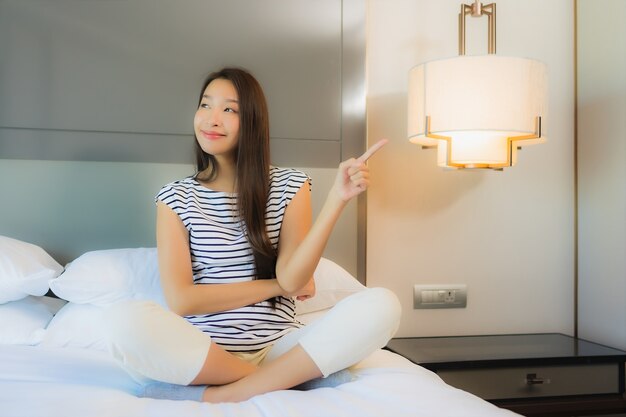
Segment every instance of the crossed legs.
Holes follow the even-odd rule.
[[[375,350],[384,346],[397,330],[400,316],[400,306],[396,296],[387,289],[375,288],[362,291],[343,300],[316,322],[286,335],[273,346],[260,366],[245,361],[227,352],[212,342],[210,338],[180,317],[151,302],[123,302],[110,309],[107,318],[110,349],[114,357],[132,371],[154,380],[183,385],[211,385],[204,391],[203,400],[212,402],[241,401],[266,392],[290,388],[315,378],[326,376],[357,363]]]
[[[291,388],[312,379],[331,374],[355,364],[386,344],[396,331],[399,324],[401,310],[398,299],[391,291],[381,288],[374,288],[360,292],[343,300],[317,321],[285,336],[273,346],[258,370],[230,384],[206,388],[203,399],[210,402],[233,401],[240,401],[265,392]]]

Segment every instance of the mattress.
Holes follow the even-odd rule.
[[[319,388],[307,391],[284,390],[260,395],[244,402],[212,404],[189,401],[178,401],[136,397],[142,388],[105,351],[79,348],[8,345],[0,347],[0,414],[4,417],[54,417],[80,416],[103,417],[235,416],[264,417],[291,416],[295,417],[346,416],[372,417],[467,416],[515,416],[512,412],[497,407],[469,393],[449,386],[434,373],[412,363],[399,355],[383,349],[377,351],[351,369],[356,379],[333,388]]]
[[[449,386],[435,374],[390,351],[379,349],[351,368],[352,380],[337,386],[312,389],[307,391],[291,390],[274,391],[237,403],[207,403],[149,398],[142,398],[144,381],[136,381],[109,353],[102,324],[104,308],[122,300],[143,299],[165,304],[158,273],[156,248],[127,248],[88,252],[63,268],[41,248],[31,244],[0,237],[5,249],[0,251],[0,266],[5,265],[0,271],[0,417],[223,417],[332,417],[336,416],[381,417],[446,417],[465,416],[472,417],[511,416],[516,414],[495,406],[469,393]],[[310,324],[324,316],[341,300],[366,289],[355,278],[330,260],[321,259],[314,276],[317,289],[315,297],[296,303],[297,318],[304,324]],[[50,288],[59,298],[52,299],[43,296]]]

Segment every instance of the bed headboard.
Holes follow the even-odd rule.
[[[192,118],[200,84],[207,73],[226,65],[242,66],[252,71],[264,87],[270,108],[272,164],[303,169],[313,178],[314,212],[318,211],[340,160],[359,154],[365,149],[365,0],[266,0],[262,2],[189,0],[183,3],[162,2],[155,8],[151,0],[90,0],[84,1],[54,0],[47,2],[0,1],[0,127],[0,234],[35,243],[45,248],[62,264],[91,249],[154,246],[154,194],[167,182],[192,174]],[[325,254],[355,275],[364,261],[364,249],[359,246],[359,228],[365,227],[354,203],[343,216]]]
[[[0,189],[2,193],[0,208],[0,234],[36,244],[44,248],[59,262],[63,264],[90,250],[129,247],[155,247],[155,209],[154,197],[162,185],[193,173],[193,166],[173,164],[103,162],[16,160],[0,160]],[[324,256],[336,261],[355,276],[356,244],[356,205],[352,201],[337,224]],[[313,179],[312,199],[314,215],[318,213],[334,178],[335,169],[302,167]]]

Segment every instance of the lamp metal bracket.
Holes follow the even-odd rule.
[[[492,3],[484,5],[477,0],[472,4],[461,4],[461,10],[459,14],[459,55],[465,55],[465,47],[466,17],[468,14],[474,17],[481,17],[484,15],[488,15],[488,54],[496,54],[496,4]]]

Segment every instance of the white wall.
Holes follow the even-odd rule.
[[[571,0],[497,0],[497,51],[499,55],[512,55],[539,59],[547,64],[549,77],[549,110],[545,122],[548,143],[526,148],[520,152],[517,165],[503,172],[443,171],[436,166],[434,151],[420,149],[406,140],[406,103],[408,72],[411,67],[430,60],[457,55],[457,16],[460,6],[459,0],[368,0],[367,74],[368,80],[368,141],[373,144],[379,137],[388,137],[392,142],[371,160],[372,185],[368,193],[367,281],[369,286],[384,286],[396,291],[405,310],[398,336],[422,336],[535,332],[559,332],[574,334],[574,189],[573,4]],[[461,283],[468,285],[468,304],[466,309],[412,310],[412,285],[416,284]],[[468,20],[468,55],[486,53],[487,24],[485,18]]]
[[[626,117],[626,3],[622,0],[578,0],[578,118],[579,218],[579,336],[626,350]]]

